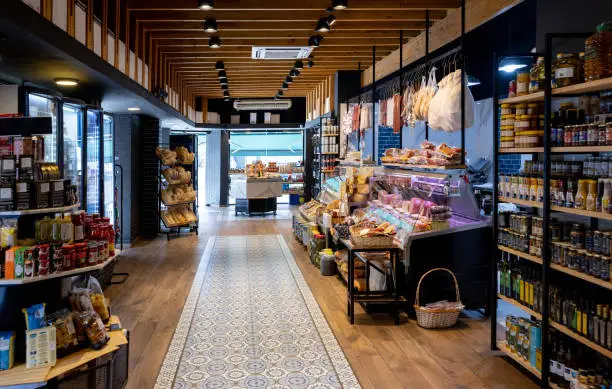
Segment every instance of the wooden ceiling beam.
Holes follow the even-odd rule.
[[[230,32],[224,31],[214,35],[220,36],[222,41],[248,39],[252,40],[263,39],[275,40],[296,39],[307,42],[309,37],[316,34],[313,30],[305,32],[299,31],[234,31]],[[391,31],[335,31],[322,35],[324,38],[322,42],[324,43],[330,40],[353,39],[391,39],[399,43],[399,31],[393,30]],[[178,31],[169,30],[165,31],[151,32],[152,39],[157,40],[166,40],[170,39],[183,40],[208,40],[212,34],[208,34],[202,31],[191,32],[189,31]],[[410,37],[418,35],[420,31],[412,30],[414,31],[404,31],[404,38],[406,42]],[[149,29],[146,31],[153,31],[153,29]]]
[[[186,55],[198,54],[213,57],[219,57],[239,55],[251,57],[251,47],[241,49],[233,47],[222,47],[219,49],[212,49],[207,46],[203,47],[200,45],[193,47],[193,45],[184,45],[176,46],[176,44],[155,45],[159,48],[161,55],[173,54]],[[316,59],[321,56],[329,55],[329,54],[346,56],[359,55],[368,55],[371,57],[372,51],[371,47],[363,47],[359,46],[350,48],[328,47],[319,47],[312,51],[311,57]],[[377,49],[377,55],[380,51],[381,55],[392,52],[392,48],[381,47]]]
[[[223,47],[230,48],[258,46],[304,46],[308,43],[306,39],[246,39],[242,40],[234,39],[225,40],[221,37]],[[371,47],[374,45],[378,47],[399,47],[399,41],[394,39],[339,39],[335,40],[327,39],[321,43],[326,47]],[[182,43],[173,44],[172,47],[208,47],[207,38],[200,41],[204,42],[199,44],[195,43],[188,44]],[[163,43],[159,47],[168,46]],[[164,42],[173,40],[167,38]],[[195,41],[195,38],[190,41]]]
[[[218,21],[219,29],[220,33],[247,31],[302,31],[313,32],[316,22],[312,20],[291,22],[276,21],[252,22],[248,20],[242,21]],[[400,29],[405,31],[414,30],[421,31],[425,29],[425,21],[388,21],[384,23],[376,22],[356,22],[348,20],[337,20],[333,27],[333,32],[359,31],[399,31]],[[144,19],[136,18],[140,23],[151,31],[202,31],[203,27],[203,20],[175,20],[166,21],[163,19]]]
[[[304,0],[297,2],[290,3],[285,0],[225,0],[219,1],[215,5],[214,11],[222,10],[226,11],[263,10],[282,10],[305,11],[311,10],[323,12],[330,4],[330,0]],[[412,9],[423,10],[427,9],[436,10],[444,10],[456,8],[460,5],[458,0],[351,0],[348,10],[336,11],[336,14],[340,15],[348,11],[357,10],[397,10]],[[171,3],[166,0],[129,0],[129,9],[189,10],[190,11],[194,10],[203,13],[210,12],[197,9],[195,0],[173,0]]]
[[[202,22],[207,18],[215,18],[220,25],[227,22],[247,22],[255,24],[261,22],[308,22],[314,25],[319,18],[327,15],[324,7],[317,10],[305,10],[299,11],[287,9],[275,10],[225,10],[217,9],[210,11],[201,11],[197,10],[157,8],[141,9],[130,8],[130,13],[135,14],[139,20],[157,20],[166,22],[171,21],[181,22],[186,21],[198,21]],[[382,10],[376,9],[361,10],[349,9],[334,14],[338,21],[349,22],[374,22],[381,23],[385,22],[418,21],[426,20],[425,10],[411,10],[407,8],[393,10],[387,9]],[[437,20],[446,17],[446,11],[430,11],[430,20]]]

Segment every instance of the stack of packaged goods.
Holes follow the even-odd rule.
[[[529,103],[511,104],[505,103],[501,105],[501,119],[500,148],[520,148],[539,147],[543,145],[544,125],[544,115],[543,106],[538,103]]]
[[[56,213],[54,218],[45,217],[35,222],[35,237],[18,239],[17,223],[16,219],[3,219],[0,231],[2,250],[2,257],[0,257],[0,280],[26,279],[45,276],[71,270],[100,264],[115,256],[115,231],[108,218],[102,217],[98,214],[89,215],[82,211],[71,213]]]

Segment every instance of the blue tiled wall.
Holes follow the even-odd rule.
[[[521,166],[521,155],[509,154],[507,155],[498,155],[499,169],[499,174],[514,174],[519,173]]]
[[[378,159],[379,161],[385,150],[389,148],[401,148],[400,141],[400,134],[394,134],[392,127],[380,126],[378,128]]]

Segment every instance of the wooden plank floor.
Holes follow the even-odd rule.
[[[118,264],[116,271],[131,273],[126,283],[109,287],[106,292],[111,299],[114,313],[120,315],[122,324],[131,331],[129,389],[153,388],[160,367],[163,361],[194,277],[196,269],[209,237],[216,235],[282,234],[286,241],[363,388],[517,388],[534,389],[538,387],[534,382],[510,363],[489,350],[490,325],[487,319],[463,319],[456,329],[431,331],[420,328],[415,322],[404,317],[401,325],[394,327],[392,317],[386,314],[368,315],[356,304],[356,325],[350,326],[346,316],[346,287],[335,277],[322,277],[310,262],[305,251],[293,237],[290,220],[259,219],[255,220],[231,220],[228,209],[203,214],[200,221],[200,236],[187,236],[166,242],[166,237],[140,243],[127,251]]]

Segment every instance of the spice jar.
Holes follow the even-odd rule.
[[[527,95],[529,92],[530,76],[529,72],[518,72],[517,74],[516,89],[516,95],[518,96]]]

